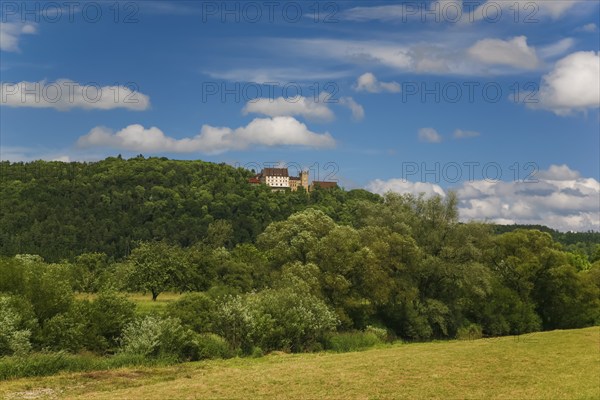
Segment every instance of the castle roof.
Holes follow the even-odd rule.
[[[337,182],[319,181],[313,181],[312,183],[313,187],[317,187],[317,186],[324,189],[333,188],[337,187]]]
[[[274,176],[287,177],[289,176],[288,169],[286,168],[264,168],[261,175],[264,176]]]

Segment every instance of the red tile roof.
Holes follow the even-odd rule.
[[[313,181],[312,183],[313,187],[318,187],[326,189],[330,188],[334,188],[337,187],[337,182],[318,181]]]

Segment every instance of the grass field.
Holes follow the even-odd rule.
[[[145,314],[151,311],[160,311],[165,308],[168,303],[178,299],[181,295],[177,293],[165,292],[158,296],[156,301],[152,301],[152,297],[150,293],[126,293],[127,297],[136,304],[137,310],[140,314]],[[97,295],[93,294],[78,294],[77,297],[81,299],[92,299]]]
[[[488,340],[438,342],[392,345],[362,352],[339,354],[324,353],[291,355],[280,354],[254,359],[237,359],[189,363],[169,367],[124,369],[72,374],[64,374],[43,378],[14,380],[0,383],[0,397],[8,399],[56,398],[75,399],[133,399],[274,398],[309,399],[324,398],[347,399],[413,398],[522,399],[600,399],[600,327],[576,330],[556,331]]]

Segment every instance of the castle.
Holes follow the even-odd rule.
[[[269,186],[274,190],[282,190],[289,189],[292,191],[297,191],[299,187],[303,187],[308,192],[312,191],[316,187],[324,188],[325,189],[338,187],[336,182],[314,181],[309,186],[309,175],[308,171],[301,171],[299,176],[289,176],[288,168],[264,168],[261,173],[249,179],[249,183],[254,184],[265,184]]]

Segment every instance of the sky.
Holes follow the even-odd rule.
[[[378,193],[394,192],[445,196],[451,189],[458,193],[460,219],[504,223],[542,224],[564,231],[600,230],[600,5],[597,0],[574,1],[473,0],[407,1],[308,1],[63,1],[0,2],[0,159],[17,162],[34,160],[93,161],[120,154],[124,157],[140,155],[221,162],[256,170],[272,166],[287,166],[291,174],[307,168],[313,180],[334,180],[347,189],[363,188]]]

